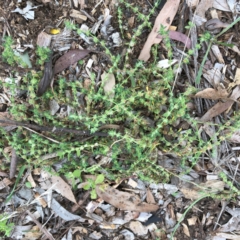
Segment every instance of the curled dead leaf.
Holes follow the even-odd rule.
[[[211,180],[204,183],[202,183],[198,186],[195,186],[191,188],[184,187],[180,188],[180,190],[184,195],[184,197],[188,199],[195,200],[200,198],[204,196],[204,195],[207,196],[207,194],[220,192],[224,190],[224,185],[225,185],[223,181],[215,180]]]
[[[82,59],[86,56],[92,51],[88,50],[74,49],[76,50],[70,50],[58,59],[55,64],[54,69],[54,74],[56,74],[62,71],[71,65],[78,61]]]
[[[200,120],[204,122],[208,121],[214,117],[217,116],[225,111],[230,108],[233,104],[240,96],[240,86],[237,86],[233,91],[230,97],[228,98],[232,99],[225,102],[219,102],[216,104],[211,108],[202,116]]]
[[[203,98],[215,100],[221,99],[225,99],[228,95],[228,93],[226,89],[217,90],[212,88],[207,88],[203,90],[197,93],[196,93],[194,97],[199,98]]]
[[[174,31],[170,30],[169,33],[169,38],[173,40],[175,40],[181,42],[189,49],[191,49],[191,41],[189,37],[184,34],[177,31]],[[161,35],[157,35],[157,39],[158,38],[162,39],[162,36]]]
[[[158,210],[159,206],[157,205],[152,204],[148,204],[144,202],[143,203],[137,195],[136,195],[125,192],[120,191],[107,185],[97,185],[96,190],[98,196],[106,202],[110,204],[119,209],[128,211],[145,212],[154,212]]]

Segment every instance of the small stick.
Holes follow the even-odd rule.
[[[40,131],[45,131],[55,133],[69,133],[84,136],[101,136],[103,137],[108,136],[108,133],[102,132],[98,132],[92,133],[88,130],[78,130],[67,128],[51,127],[45,126],[41,126],[33,124],[25,123],[8,119],[0,119],[0,123],[4,123],[5,124],[18,126],[31,128],[32,129]]]
[[[51,240],[55,240],[51,233],[44,227],[42,225],[34,216],[28,209],[26,212],[31,218],[34,223],[39,227],[40,231],[44,232],[43,233],[47,238],[47,239]]]
[[[15,149],[12,149],[11,153],[12,157],[11,155],[10,171],[9,177],[10,179],[14,178],[14,177],[16,173],[18,159],[18,155],[17,157]]]

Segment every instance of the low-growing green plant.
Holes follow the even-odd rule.
[[[85,190],[89,190],[91,189],[90,193],[91,199],[95,199],[97,198],[96,187],[98,185],[103,183],[104,182],[104,178],[105,178],[103,174],[100,174],[99,176],[98,174],[95,180],[91,179],[89,179],[87,180],[87,184],[82,188]]]
[[[0,233],[4,234],[5,235],[3,236],[10,237],[12,231],[14,227],[14,223],[9,223],[9,218],[11,218],[11,216],[9,216],[6,214],[0,214]]]
[[[8,64],[12,66],[16,64],[18,65],[25,66],[27,66],[26,65],[18,55],[14,53],[14,51],[12,47],[14,43],[14,41],[11,37],[7,36],[9,37],[5,37],[3,43],[4,51],[3,49],[2,55],[3,61],[7,62]]]
[[[51,49],[47,47],[45,47],[37,46],[36,52],[37,56],[37,64],[42,65],[46,62],[49,61],[50,54],[52,53]]]

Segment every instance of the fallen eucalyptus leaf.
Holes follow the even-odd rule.
[[[200,120],[204,122],[206,122],[213,118],[213,117],[217,116],[225,111],[230,108],[233,104],[240,96],[240,86],[237,86],[233,91],[230,97],[229,98],[233,100],[228,100],[225,102],[219,102],[216,104],[211,108],[202,116]]]
[[[52,54],[51,54],[49,59],[46,63],[45,61],[44,67],[44,71],[43,76],[39,83],[37,93],[38,96],[42,96],[46,91],[50,85],[52,80],[53,75],[52,64]]]
[[[53,73],[56,74],[62,71],[71,65],[78,61],[82,59],[86,56],[92,51],[88,50],[74,49],[76,50],[70,50],[58,59],[55,64]]]
[[[159,30],[160,30],[160,26],[162,25],[167,28],[165,29],[167,30],[171,24],[177,12],[179,4],[180,4],[180,0],[168,0],[158,15],[155,21],[154,26],[152,29],[152,30],[148,37],[147,41],[146,41],[142,50],[138,58],[140,60],[146,61],[150,58],[150,54],[151,46],[154,44],[160,43],[161,41],[161,39],[157,38]]]
[[[158,210],[159,206],[157,205],[152,204],[148,204],[144,202],[143,203],[137,195],[136,195],[125,192],[120,191],[116,189],[106,185],[97,185],[96,188],[97,195],[102,199],[108,203],[119,209],[128,211],[145,212],[154,212]]]
[[[223,99],[227,98],[228,94],[227,90],[226,89],[222,89],[222,91],[219,91],[215,89],[211,88],[207,88],[203,90],[197,93],[196,93],[194,97],[199,98],[203,98],[210,99],[214,100]]]

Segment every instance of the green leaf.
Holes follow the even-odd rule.
[[[99,174],[101,175],[98,175],[95,181],[95,184],[98,184],[103,183],[104,179],[105,178],[103,174]]]
[[[91,194],[91,199],[96,199],[97,197],[96,190],[94,189],[92,190],[90,196]]]
[[[85,190],[89,190],[91,187],[91,183],[86,184],[83,188]]]
[[[81,172],[79,169],[77,169],[73,172],[73,176],[76,178],[80,178]]]
[[[79,148],[77,148],[76,151],[77,156],[78,156],[79,158],[81,153]]]
[[[32,186],[30,182],[26,182],[25,185],[27,188],[32,188]]]
[[[65,174],[65,177],[70,179],[73,178],[74,178],[74,176],[72,172],[69,172]]]

